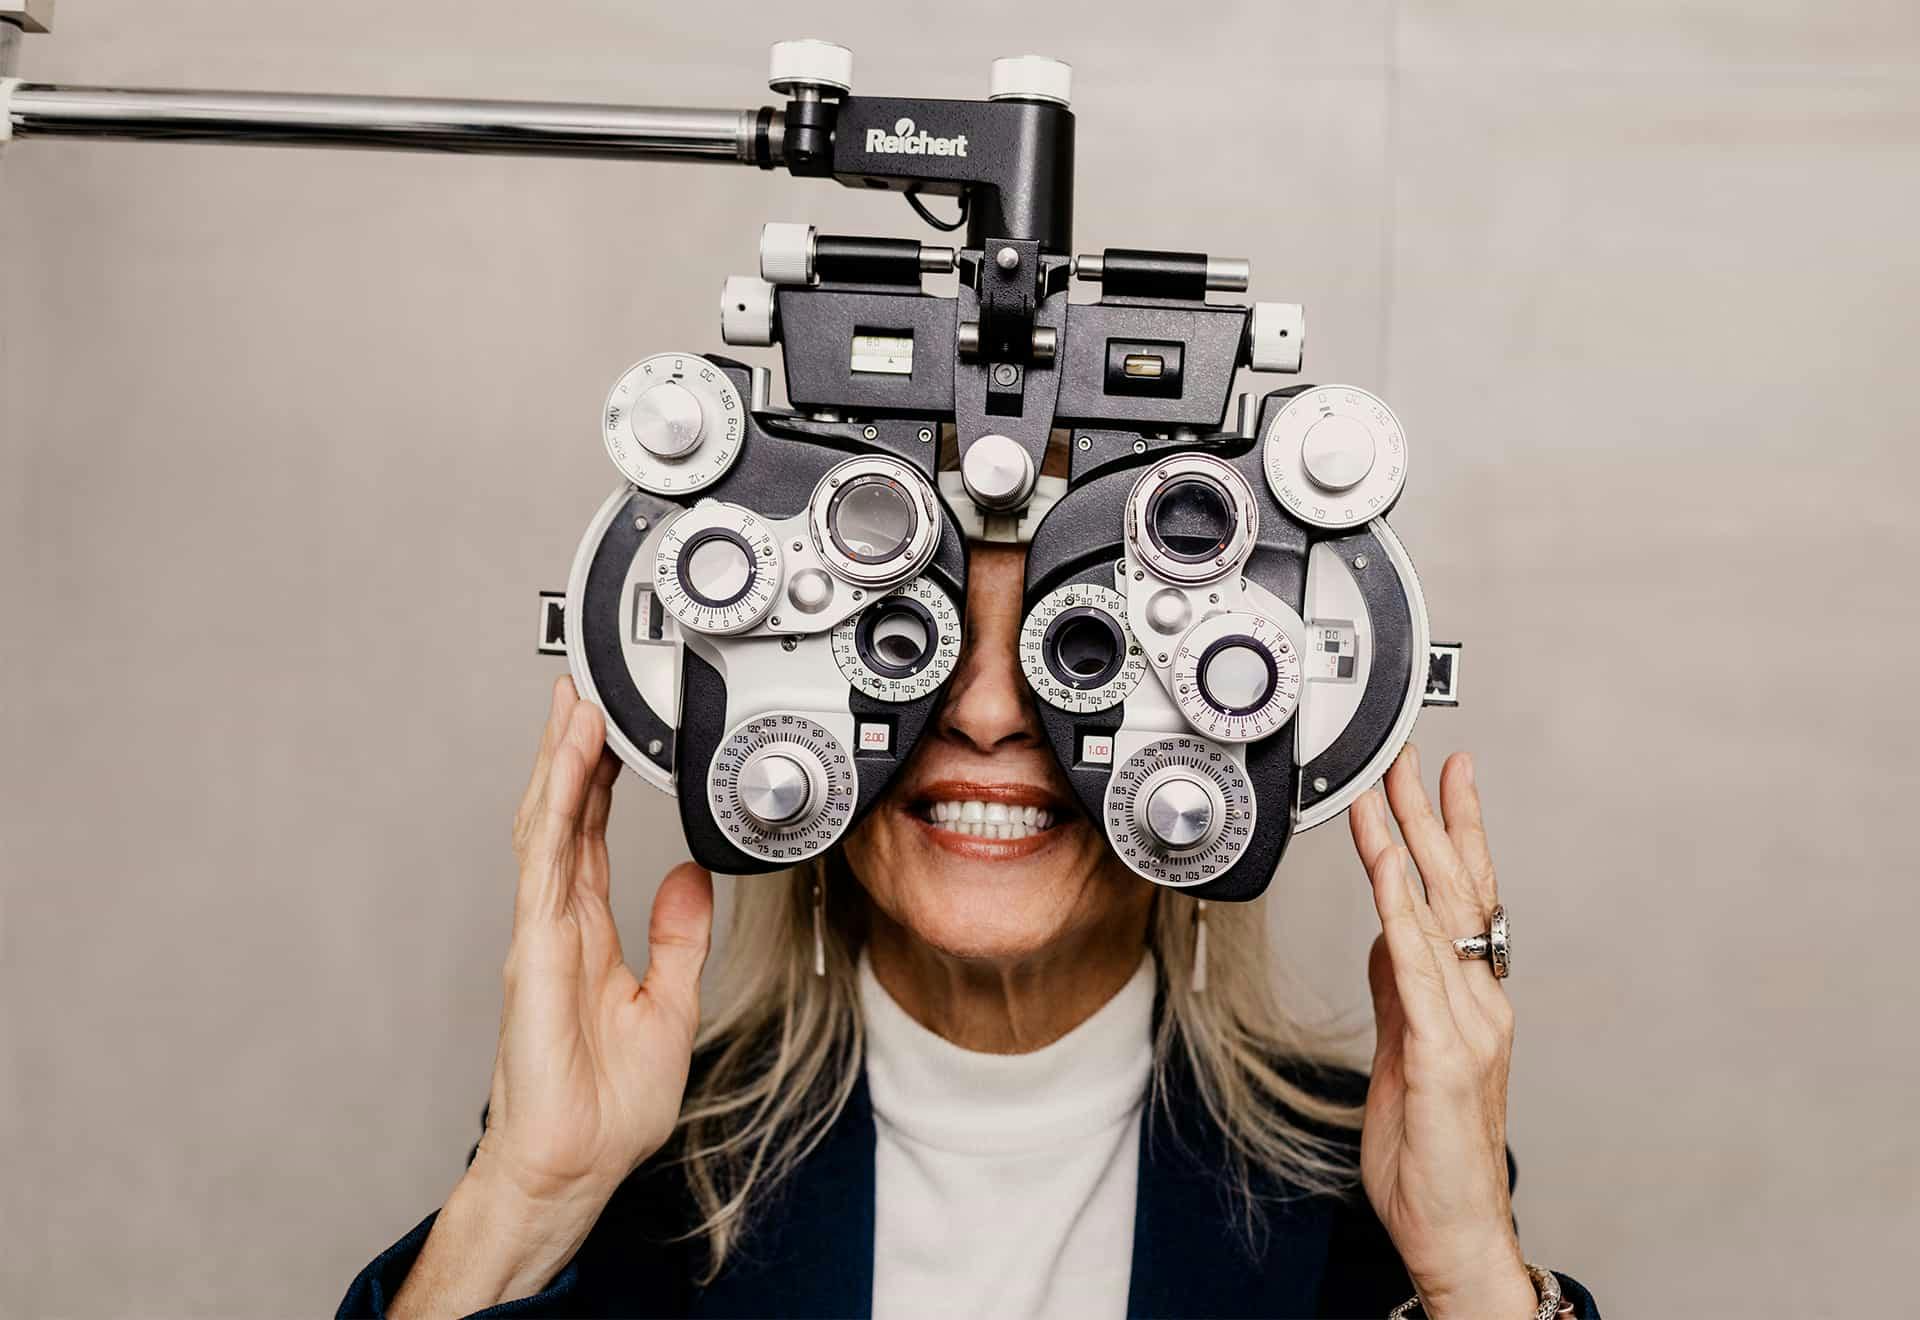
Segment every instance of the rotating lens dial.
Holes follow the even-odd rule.
[[[797,862],[822,852],[840,837],[852,817],[857,784],[851,757],[841,740],[823,725],[801,714],[778,712],[752,718],[735,728],[722,743],[708,771],[708,800],[716,822],[740,850],[763,861]]]
[[[1263,615],[1234,611],[1213,615],[1190,629],[1178,643],[1169,673],[1169,682],[1179,710],[1198,732],[1215,741],[1242,743],[1264,738],[1279,730],[1297,709],[1301,692],[1303,666],[1295,642],[1277,622]]]
[[[739,453],[745,434],[746,409],[729,377],[707,359],[693,354],[670,353],[653,355],[630,367],[613,386],[603,411],[603,439],[610,458],[627,479],[643,490],[662,495],[683,494],[709,486],[729,470]]]
[[[705,634],[726,635],[743,632],[759,624],[770,611],[782,571],[778,543],[768,526],[755,514],[738,506],[706,501],[678,515],[662,535],[655,557],[654,590],[663,607],[685,626]]]
[[[941,526],[934,489],[913,466],[889,456],[869,455],[847,461],[830,470],[815,488],[810,505],[809,523],[816,552],[831,573],[857,587],[886,590],[920,574],[932,558]]]
[[[906,586],[876,600],[832,629],[831,644],[835,660],[847,681],[864,694],[888,702],[911,702],[931,694],[951,676],[957,663],[961,639],[959,611],[944,589],[923,575]]]
[[[1232,755],[1213,743],[1188,735],[1171,735],[1145,744],[1122,762],[1110,777],[1103,810],[1107,834],[1119,856],[1134,872],[1155,883],[1177,887],[1198,884],[1219,877],[1239,859],[1252,839],[1256,804],[1249,778]]]
[[[1403,491],[1407,468],[1407,449],[1403,428],[1384,402],[1366,391],[1344,386],[1323,386],[1307,390],[1289,400],[1268,426],[1262,459],[1268,484],[1276,499],[1297,519],[1321,529],[1338,530],[1355,527],[1388,511]]]
[[[1020,663],[1031,687],[1042,700],[1062,710],[1083,714],[1116,707],[1135,689],[1147,671],[1146,657],[1127,625],[1126,600],[1114,589],[1096,585],[1075,584],[1055,589],[1040,600],[1023,622],[1019,645]]]
[[[1212,456],[1189,454],[1154,465],[1137,483],[1129,497],[1127,509],[1128,551],[1160,578],[1185,585],[1199,585],[1216,581],[1240,570],[1258,532],[1258,514],[1251,486],[1235,468]]]

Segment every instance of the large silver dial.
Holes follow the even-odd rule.
[[[1333,530],[1352,528],[1387,512],[1403,490],[1407,467],[1406,439],[1398,420],[1384,402],[1364,390],[1343,386],[1321,386],[1305,391],[1288,401],[1267,427],[1263,456],[1265,476],[1274,496],[1294,517],[1315,527]]]
[[[1188,630],[1176,648],[1168,677],[1178,709],[1199,733],[1219,742],[1249,742],[1266,737],[1280,729],[1296,710],[1301,696],[1302,660],[1295,642],[1278,622],[1253,612],[1231,611],[1210,616]]]
[[[661,605],[681,623],[701,633],[720,635],[739,633],[760,624],[772,606],[783,569],[778,543],[768,525],[752,512],[735,505],[706,501],[676,516],[661,535],[654,561],[654,588]]]
[[[1107,834],[1120,858],[1136,873],[1155,883],[1177,887],[1199,884],[1220,876],[1238,860],[1253,837],[1255,801],[1250,780],[1233,754],[1208,741],[1188,735],[1170,735],[1145,744],[1116,767],[1109,780],[1103,811]]]
[[[961,644],[961,627],[958,609],[945,590],[923,575],[901,589],[881,597],[834,627],[830,638],[834,657],[844,677],[858,690],[878,700],[907,703],[925,697],[947,680],[956,666]]]
[[[702,356],[682,353],[664,353],[648,357],[628,369],[614,385],[603,411],[603,438],[610,458],[628,480],[643,489],[661,495],[683,494],[705,488],[726,473],[739,453],[745,433],[746,412],[737,390],[722,371]]]
[[[1146,673],[1146,657],[1127,624],[1127,605],[1120,593],[1108,587],[1079,583],[1055,589],[1040,600],[1023,622],[1019,644],[1021,667],[1036,695],[1058,709],[1084,714],[1116,707],[1130,695]]]
[[[764,861],[797,862],[822,852],[840,837],[851,818],[856,796],[856,779],[850,752],[829,729],[806,716],[789,712],[776,712],[754,717],[737,726],[723,741],[708,771],[707,796],[716,822],[740,850]]]

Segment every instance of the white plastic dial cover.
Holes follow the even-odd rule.
[[[1275,498],[1295,517],[1313,526],[1333,530],[1353,528],[1387,512],[1403,490],[1407,471],[1407,443],[1401,424],[1384,402],[1365,390],[1344,386],[1322,386],[1307,390],[1289,400],[1267,427],[1263,456],[1265,475]]]
[[[682,494],[706,488],[726,473],[738,456],[745,434],[746,410],[736,389],[723,371],[701,356],[683,353],[662,353],[644,359],[626,370],[611,390],[603,410],[603,440],[610,458],[627,479],[648,492],[666,495]],[[650,403],[647,396],[662,390],[658,399]]]

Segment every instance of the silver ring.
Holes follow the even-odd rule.
[[[1510,973],[1510,933],[1504,905],[1496,905],[1491,916],[1489,930],[1483,934],[1454,940],[1454,946],[1458,957],[1463,960],[1487,959],[1496,978],[1505,979]]]

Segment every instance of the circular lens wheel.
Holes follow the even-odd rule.
[[[749,719],[730,732],[713,758],[708,775],[708,800],[716,822],[740,850],[762,861],[797,862],[821,853],[840,837],[851,819],[857,790],[852,758],[841,740],[823,725],[803,715],[779,711]]]
[[[858,690],[878,700],[899,703],[915,701],[932,693],[951,676],[957,664],[962,636],[958,609],[944,590],[924,575],[900,589],[878,599],[834,627],[830,638],[834,657],[844,677]]]
[[[1304,391],[1286,404],[1270,423],[1264,440],[1263,465],[1268,485],[1281,505],[1302,522],[1327,530],[1348,530],[1387,512],[1403,491],[1407,469],[1407,446],[1403,429],[1388,405],[1367,391],[1345,386],[1323,386]]]
[[[1143,745],[1116,767],[1109,779],[1103,813],[1107,834],[1117,854],[1134,872],[1155,883],[1175,887],[1193,886],[1218,877],[1239,860],[1253,837],[1256,805],[1250,780],[1236,760],[1217,745],[1191,735],[1171,735]]]
[[[1235,468],[1212,456],[1191,454],[1156,464],[1138,481],[1128,499],[1127,535],[1129,554],[1159,577],[1185,585],[1200,585],[1216,581],[1240,570],[1258,532],[1258,512],[1251,486]]]
[[[759,624],[770,612],[783,567],[777,540],[765,522],[750,511],[733,505],[707,501],[676,516],[664,531],[655,556],[654,589],[663,607],[685,626],[705,634],[726,635],[742,632]]]
[[[852,585],[876,590],[895,586],[921,573],[933,557],[941,524],[934,489],[918,471],[903,461],[883,455],[866,455],[835,466],[816,486],[810,504],[809,524],[815,549],[831,573]]]
[[[640,488],[656,494],[681,495],[710,486],[730,469],[744,443],[746,410],[734,385],[720,369],[702,356],[683,353],[664,353],[645,358],[625,371],[610,392],[602,413],[603,439],[608,455],[624,476]]]
[[[1114,589],[1096,585],[1075,584],[1055,589],[1040,600],[1024,619],[1018,648],[1022,669],[1035,693],[1050,705],[1079,715],[1116,707],[1130,695],[1146,673],[1147,661],[1126,622],[1126,600]]]
[[[1214,741],[1242,743],[1264,738],[1279,730],[1299,707],[1304,667],[1296,644],[1280,624],[1264,615],[1235,611],[1213,615],[1188,630],[1176,648],[1169,675],[1175,702],[1195,730]]]

